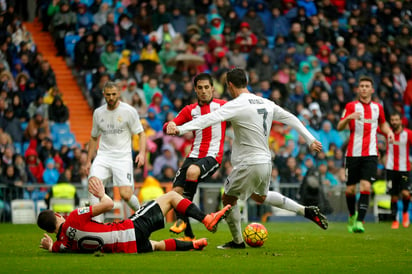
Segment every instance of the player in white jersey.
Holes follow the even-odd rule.
[[[120,92],[114,82],[107,82],[103,89],[103,93],[106,103],[95,110],[93,114],[93,126],[89,143],[87,169],[89,176],[89,183],[92,177],[96,177],[105,182],[111,178],[114,186],[118,186],[121,198],[135,211],[139,209],[140,205],[137,197],[133,194],[134,190],[133,165],[132,156],[132,138],[134,134],[139,134],[139,146],[140,150],[135,160],[138,167],[144,166],[146,143],[146,137],[137,112],[133,107],[119,100],[120,96]],[[98,203],[98,199],[89,193],[89,198],[91,205]],[[92,164],[92,160],[96,153],[97,149],[97,154]],[[103,221],[101,216],[98,221]]]
[[[246,199],[250,197],[259,203],[263,203],[289,210],[304,216],[318,224],[322,229],[327,229],[328,223],[326,217],[322,215],[317,207],[305,207],[286,197],[274,191],[269,191],[269,187],[272,169],[271,162],[271,155],[268,144],[269,132],[274,120],[290,125],[302,135],[313,151],[321,151],[322,147],[321,143],[315,139],[295,116],[278,106],[273,102],[250,93],[247,89],[247,80],[245,72],[240,69],[233,69],[227,73],[227,84],[230,95],[234,98],[219,109],[207,115],[203,115],[184,125],[168,130],[168,134],[183,134],[189,131],[198,130],[226,120],[231,122],[235,136],[232,149],[231,161],[233,166],[233,170],[225,182],[222,200],[224,205],[232,204],[232,211],[226,219],[234,240],[218,247],[223,249],[238,248],[245,248],[241,232],[241,224],[240,213],[237,203],[237,199]]]

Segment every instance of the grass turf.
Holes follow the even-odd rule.
[[[214,234],[208,232],[199,224],[194,224],[195,232],[198,238],[206,236],[209,240],[209,245],[202,251],[176,252],[158,252],[147,254],[53,254],[39,248],[40,239],[43,235],[41,230],[34,225],[22,225],[0,224],[0,273],[40,272],[45,273],[68,273],[111,272],[124,273],[128,272],[147,273],[198,273],[245,273],[249,272],[262,273],[334,273],[338,272],[377,273],[410,273],[410,264],[412,256],[412,228],[403,228],[392,230],[389,223],[365,223],[365,234],[352,234],[347,232],[345,223],[331,223],[325,232],[312,223],[306,222],[281,223],[273,222],[265,224],[269,232],[269,238],[262,248],[248,248],[241,250],[220,250],[215,247],[231,239],[229,231],[225,223],[220,224],[218,232]],[[151,239],[158,240],[174,237],[168,232],[168,224],[165,229],[153,233]]]

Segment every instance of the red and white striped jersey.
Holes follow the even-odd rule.
[[[382,105],[375,102],[370,102],[369,104],[365,104],[359,101],[355,101],[347,104],[340,120],[342,120],[352,113],[357,112],[361,113],[360,119],[353,119],[349,121],[350,136],[346,153],[347,157],[376,156],[378,155],[377,142],[377,130],[380,124],[384,123],[386,121]]]
[[[387,143],[386,159],[385,168],[389,170],[400,171],[410,171],[409,157],[410,147],[412,143],[412,131],[408,129],[404,129],[398,133],[394,133],[394,141],[392,144],[388,142]]]
[[[209,156],[214,157],[219,164],[222,162],[226,126],[226,122],[220,122],[212,125],[204,129],[194,131],[194,138],[191,151],[188,156],[194,158],[203,158]],[[225,104],[227,102],[220,99],[213,99],[210,103],[201,106],[197,103],[185,106],[173,120],[176,124],[178,126],[204,115],[215,111]],[[163,128],[165,130],[167,126],[167,122]]]
[[[57,235],[57,241],[53,244],[52,251],[55,252],[87,252],[99,250],[99,251],[107,253],[137,253],[136,239],[133,221],[128,219],[118,223],[100,223],[92,220],[92,206],[87,207],[78,208],[70,213],[66,220],[62,225]]]

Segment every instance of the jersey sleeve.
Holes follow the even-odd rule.
[[[97,119],[98,121],[97,117],[98,115],[96,111],[94,111],[93,116],[93,120],[92,127],[91,136],[97,138],[101,133],[99,129]]]
[[[382,105],[380,104],[378,104],[379,108],[379,112],[378,123],[381,124],[386,122],[386,120],[384,110]]]
[[[199,117],[189,122],[177,127],[180,135],[184,134],[191,131],[200,130],[208,127],[214,124],[229,120],[235,116],[239,111],[242,111],[242,106],[237,102],[239,101],[235,99],[227,103],[217,110],[207,114]]]
[[[285,124],[290,126],[296,130],[305,140],[308,145],[312,144],[316,139],[315,138],[306,128],[296,116],[280,107],[279,105],[273,104],[274,106],[273,119],[274,121],[278,121]]]
[[[346,104],[344,111],[343,111],[341,116],[341,120],[345,119],[347,116],[354,112],[353,104]]]
[[[408,129],[403,129],[407,132],[409,145],[412,145],[412,131]]]
[[[140,119],[139,115],[135,109],[131,109],[133,110],[130,112],[129,124],[131,131],[134,136],[134,134],[138,134],[142,132],[143,132],[143,127],[140,121]]]

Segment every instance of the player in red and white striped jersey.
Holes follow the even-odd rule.
[[[111,210],[113,206],[113,200],[105,194],[102,181],[96,177],[91,177],[89,181],[89,191],[101,201],[94,205],[77,209],[71,212],[66,219],[50,210],[43,211],[39,215],[37,222],[38,226],[48,232],[57,234],[57,240],[54,244],[52,238],[46,233],[41,240],[40,247],[53,252],[90,252],[99,251],[109,253],[140,253],[156,251],[172,251],[177,250],[182,251],[194,249],[201,250],[208,244],[205,238],[188,242],[171,239],[158,242],[149,240],[150,234],[154,231],[164,227],[164,217],[169,210],[174,208],[179,212],[201,221],[209,231],[215,232],[219,222],[231,208],[227,207],[217,212],[206,215],[194,204],[177,193],[173,191],[145,204],[129,219],[116,223],[102,223],[92,220],[93,217]]]
[[[359,233],[364,232],[363,222],[369,205],[369,198],[371,190],[371,183],[375,180],[377,172],[378,155],[377,146],[377,132],[378,126],[382,133],[386,134],[390,143],[393,142],[394,134],[385,119],[383,108],[380,104],[372,101],[373,87],[373,80],[368,77],[364,76],[359,79],[358,93],[359,99],[356,101],[348,103],[337,126],[339,132],[349,126],[350,134],[346,155],[346,172],[347,176],[346,199],[349,212],[349,216],[348,231]],[[356,213],[356,184],[360,183],[360,196],[358,206],[358,210]]]
[[[409,177],[410,167],[409,154],[412,143],[412,131],[408,129],[404,129],[402,124],[401,115],[398,113],[394,113],[390,115],[390,124],[394,134],[394,139],[393,143],[387,143],[386,160],[385,165],[389,192],[391,196],[392,228],[397,230],[399,227],[399,223],[397,219],[398,209],[397,205],[399,194],[401,194],[403,205],[402,224],[405,228],[409,226],[409,216],[408,212],[410,197],[410,186]]]
[[[204,181],[214,173],[219,168],[222,161],[226,126],[226,122],[220,122],[204,129],[194,131],[194,139],[191,151],[178,171],[173,182],[173,189],[191,201],[196,193],[198,183]],[[226,101],[213,98],[213,80],[209,73],[200,73],[194,79],[194,88],[198,98],[198,102],[184,107],[176,117],[171,121],[165,124],[163,128],[164,132],[167,132],[167,128],[178,126],[204,115],[215,111],[227,102]],[[194,235],[187,217],[181,216],[177,213],[177,220],[174,225],[170,228],[170,231],[178,234],[184,231],[186,240],[194,239]]]

